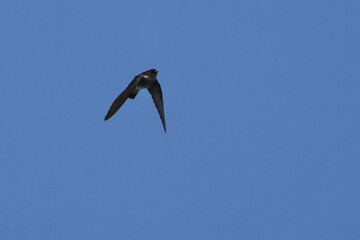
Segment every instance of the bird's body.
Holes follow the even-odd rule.
[[[157,81],[156,76],[158,75],[146,75],[144,74],[142,78],[139,82],[137,86],[135,87],[138,89],[146,89],[150,87]]]
[[[154,103],[157,109],[163,125],[164,130],[166,133],[166,127],[164,111],[162,93],[160,85],[157,80],[157,74],[158,70],[154,69],[151,69],[147,71],[140,74],[135,77],[124,91],[115,99],[110,108],[107,114],[104,119],[105,121],[112,117],[120,108],[128,98],[134,99],[140,90],[144,89],[148,89],[148,90],[152,97]]]

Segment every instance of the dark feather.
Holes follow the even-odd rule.
[[[152,86],[148,88],[148,90],[150,93],[152,97],[154,103],[156,107],[162,122],[165,133],[166,131],[166,125],[165,120],[164,109],[162,93],[161,87],[158,81],[156,81]]]
[[[107,113],[104,120],[106,121],[107,120],[113,116],[121,107],[129,97],[133,91],[136,87],[142,76],[139,75],[135,77],[124,91],[115,99]]]

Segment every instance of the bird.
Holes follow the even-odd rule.
[[[110,107],[104,119],[104,121],[109,119],[118,111],[128,98],[134,100],[139,91],[143,89],[147,89],[151,95],[154,103],[156,107],[162,123],[165,132],[166,134],[166,124],[165,120],[163,99],[161,87],[157,80],[157,76],[158,70],[156,69],[151,69],[144,72],[134,77],[134,78],[127,87],[114,101]]]

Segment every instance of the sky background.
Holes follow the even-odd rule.
[[[360,152],[359,148],[360,36],[360,1],[327,1],[245,0],[202,1],[192,0],[170,1],[68,1],[64,0],[40,1],[2,0],[0,7],[0,239],[8,240],[27,239],[201,239],[360,239]],[[168,133],[164,133],[159,116],[148,92],[142,90],[134,101],[130,100],[107,122],[102,121],[112,102],[136,75],[151,68],[159,69],[158,79],[162,87]]]

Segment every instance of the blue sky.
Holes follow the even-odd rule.
[[[359,82],[360,3],[356,1],[287,1],[283,0],[205,1],[188,0],[174,1],[5,1],[0,4],[0,151],[0,239],[290,239],[360,239],[359,223],[360,219]],[[111,103],[136,75],[151,68],[159,69],[158,79],[162,87],[168,133],[164,133],[158,114],[147,91],[141,91],[134,101],[128,100],[115,116],[105,123],[103,119]]]

